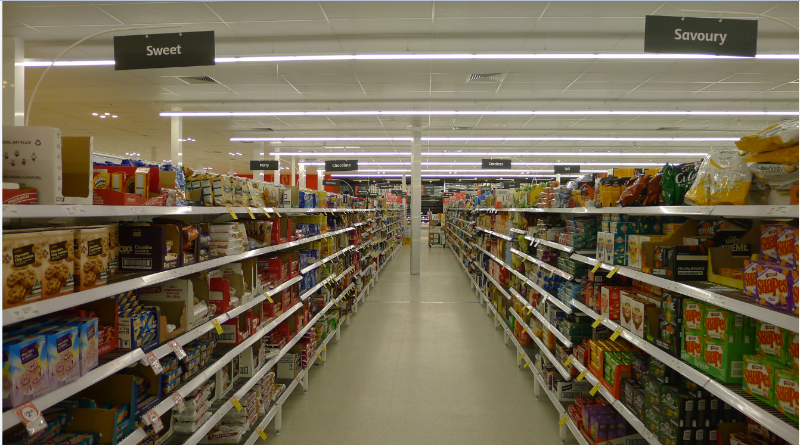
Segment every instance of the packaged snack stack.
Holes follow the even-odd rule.
[[[798,256],[798,228],[780,224],[762,224],[760,249],[761,261],[745,260],[743,277],[744,285],[744,294],[762,305],[784,312],[798,314]]]
[[[213,224],[209,226],[211,240],[209,244],[210,256],[214,257],[232,255],[242,253],[250,248],[246,229],[244,223],[229,223],[225,224]]]

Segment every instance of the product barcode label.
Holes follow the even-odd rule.
[[[148,269],[146,270],[152,269],[152,259],[144,259],[128,258],[122,257],[122,267],[130,269]]]

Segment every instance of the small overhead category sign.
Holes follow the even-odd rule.
[[[214,31],[204,31],[200,32],[193,32],[114,36],[114,50],[115,70],[127,70],[215,65],[215,48]]]
[[[394,184],[390,183],[380,183],[378,185],[380,189],[390,189],[394,187]]]
[[[369,188],[367,187],[358,186],[357,189],[357,196],[368,196],[370,195]]]
[[[571,174],[580,173],[580,165],[557,165],[553,167],[556,174]]]
[[[482,159],[482,169],[511,169],[511,159]]]
[[[652,53],[673,54],[701,54],[755,57],[757,48],[757,42],[758,24],[757,20],[719,19],[685,17],[655,16],[647,15],[645,25],[644,52]]]
[[[334,161],[325,161],[325,166],[326,172],[337,171],[358,171],[358,160],[336,160]]]
[[[323,185],[326,186],[336,186],[336,187],[340,186],[340,184],[339,180],[329,180],[325,179],[327,180],[323,180]]]
[[[279,170],[279,161],[275,160],[250,160],[250,171],[265,170]]]

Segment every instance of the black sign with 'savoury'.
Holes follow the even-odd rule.
[[[758,25],[757,20],[715,19],[684,17],[658,16],[646,16],[645,29],[644,52],[653,53],[726,55],[752,57],[756,56]]]
[[[201,32],[192,32],[119,36],[114,36],[114,50],[115,70],[126,70],[215,65],[215,48],[214,31],[205,31]]]

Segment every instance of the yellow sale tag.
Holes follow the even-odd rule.
[[[266,298],[267,299],[269,303],[273,303],[273,301],[271,297],[272,296],[267,295]]]
[[[526,315],[530,315],[532,312],[532,307],[529,307],[528,306],[527,311]]]
[[[525,355],[523,354],[524,355],[520,355],[519,359],[521,360]]]
[[[620,268],[622,266],[616,266],[605,276],[608,278],[612,278],[617,272]]]
[[[577,381],[582,381],[582,380],[585,376],[587,372],[587,371],[585,368],[576,378]]]
[[[563,426],[567,421],[568,419],[568,415],[564,415],[559,421],[559,426]]]
[[[527,368],[529,366],[530,362],[526,362],[523,367],[523,368]]]
[[[590,391],[590,395],[594,396],[600,388],[600,383],[599,383],[593,387]]]
[[[233,405],[236,409],[237,411],[241,411],[243,408],[240,402],[239,402],[235,396],[230,399]]]
[[[249,207],[246,207],[248,213],[251,219],[256,219],[252,211]]]
[[[280,213],[276,210],[273,208],[273,212],[274,211],[280,219],[281,216]]]
[[[595,272],[601,267],[602,263],[600,262],[598,262],[591,271],[593,273]]]
[[[564,361],[564,366],[566,367],[570,365],[573,359],[573,356],[569,356],[565,362]]]
[[[226,208],[234,220],[237,220],[238,218],[235,213],[231,206],[226,206]]]
[[[322,358],[320,354],[316,354],[316,355],[319,361],[320,360],[321,362]]]
[[[266,440],[267,437],[264,431],[259,427],[256,430],[259,436],[262,440]]]
[[[610,340],[612,340],[612,341],[617,339],[623,331],[623,329],[624,328],[620,327],[610,336]]]
[[[262,208],[261,208],[264,214],[268,217],[269,217],[269,212],[268,212],[266,207]]]
[[[593,328],[597,328],[602,322],[603,321],[603,317],[602,316],[598,318],[592,325]]]
[[[323,351],[327,352],[326,347],[323,345],[322,347]]]
[[[215,319],[211,320],[212,324],[216,330],[218,335],[221,335],[223,332],[223,330],[219,322]]]

